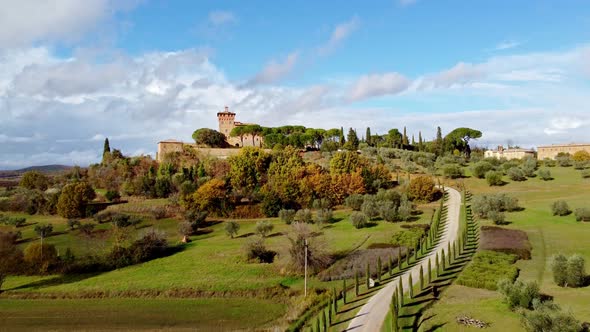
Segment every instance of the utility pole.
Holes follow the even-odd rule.
[[[307,262],[308,250],[308,246],[307,239],[304,239],[304,251],[305,255],[304,260],[305,261],[304,266],[304,297],[308,296],[307,295]]]

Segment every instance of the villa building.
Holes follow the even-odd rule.
[[[585,144],[557,144],[546,146],[540,146],[536,149],[538,149],[538,160],[549,159],[554,159],[560,153],[568,153],[572,155],[579,151],[586,151],[590,154],[590,142]]]
[[[489,150],[485,151],[484,156],[486,158],[498,158],[496,159],[504,158],[509,160],[514,159],[522,159],[526,157],[534,157],[534,150],[526,149],[514,148],[508,149],[504,149],[503,146],[498,146],[497,150]]]

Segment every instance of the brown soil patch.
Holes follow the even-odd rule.
[[[521,259],[531,259],[531,250],[532,248],[528,239],[526,232],[519,230],[508,229],[494,226],[481,226],[481,243],[480,250],[490,250],[507,253],[515,254]]]

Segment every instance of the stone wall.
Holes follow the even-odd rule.
[[[164,156],[169,153],[178,152],[182,152],[185,146],[189,146],[193,148],[198,152],[200,156],[205,157],[213,157],[221,159],[226,159],[231,156],[235,155],[239,153],[241,149],[239,148],[207,148],[199,147],[194,143],[185,143],[177,141],[164,141],[158,143],[158,151],[156,157],[157,162],[161,162]],[[244,145],[247,146],[246,141],[244,139]],[[265,151],[270,152],[270,149],[265,149]],[[251,137],[250,142],[251,144]]]

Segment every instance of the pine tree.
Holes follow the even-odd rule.
[[[355,271],[355,296],[359,297],[359,276],[358,271]]]
[[[378,256],[377,269],[377,277],[379,282],[381,282],[381,278],[382,268],[381,258],[379,257]]]
[[[410,273],[408,278],[409,290],[409,298],[412,299],[413,297],[413,285],[412,274]]]
[[[419,277],[420,281],[420,290],[422,291],[424,288],[424,281],[423,268],[421,264],[420,266],[420,273]]]
[[[365,139],[366,143],[370,146],[372,146],[372,142],[371,135],[370,127],[367,127],[366,131],[366,135]]]

